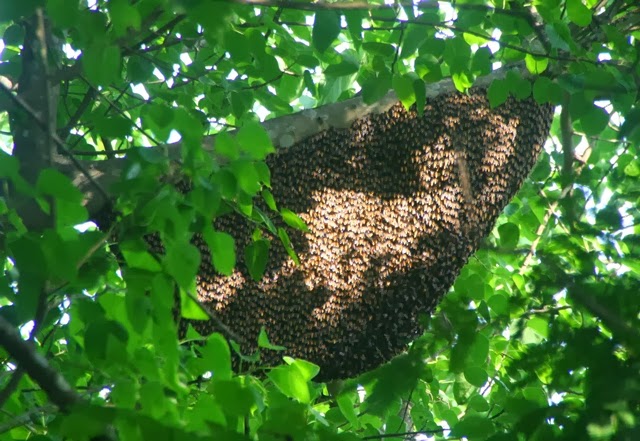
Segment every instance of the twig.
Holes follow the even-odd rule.
[[[406,26],[403,21],[402,23],[401,21],[399,28],[400,26],[400,34],[398,39],[398,43],[396,49],[395,48],[394,58],[391,65],[391,74],[395,73],[395,68],[399,55],[400,49],[402,45],[404,37]]]
[[[542,221],[538,227],[536,233],[536,237],[532,243],[530,248],[519,271],[520,275],[524,274],[526,268],[530,266],[536,253],[537,246],[542,238],[552,216],[558,205],[558,201],[553,201],[549,206]]]
[[[134,121],[114,102],[103,94],[100,94],[96,87],[91,84],[87,79],[80,75],[80,77],[90,88],[95,89],[98,94],[99,99],[104,100],[109,106],[119,114],[130,121],[134,127],[142,133],[146,137],[156,145],[162,144],[145,131],[138,123]]]
[[[0,425],[0,434],[3,434],[17,427],[23,426],[31,422],[34,415],[42,413],[50,413],[55,411],[55,405],[46,405],[39,407],[33,408],[24,413],[16,416]]]
[[[438,433],[442,433],[445,429],[441,427],[440,429],[428,430],[408,432],[398,433],[392,433],[373,435],[367,436],[360,438],[363,440],[369,440],[389,438],[403,438],[408,436],[423,435],[430,435]]]
[[[66,137],[66,134],[74,127],[91,103],[92,104],[97,94],[96,89],[89,88],[83,97],[81,102],[74,113],[69,120],[65,126],[58,131],[59,136],[63,136]]]
[[[135,44],[134,47],[139,47],[148,43],[149,43],[166,31],[170,30],[176,25],[182,21],[186,16],[185,14],[177,14],[174,18],[164,25],[146,37]],[[129,54],[137,51],[136,49],[130,48],[125,48],[124,53]]]
[[[561,145],[563,153],[563,164],[561,172],[563,188],[571,185],[573,176],[574,148],[572,139],[573,133],[572,122],[569,110],[570,97],[568,93],[565,93],[563,100],[560,117],[561,139]]]
[[[240,337],[225,324],[217,317],[197,299],[194,295],[190,293],[185,291],[186,295],[199,306],[199,307],[209,318],[222,332],[226,333],[228,337],[230,337],[238,343],[242,344],[245,341]]]
[[[538,309],[533,309],[526,312],[520,317],[525,318],[535,315],[554,314],[560,311],[569,309],[573,309],[573,307],[569,305],[562,305],[564,306],[552,307],[546,307]]]

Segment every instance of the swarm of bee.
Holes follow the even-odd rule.
[[[418,316],[432,311],[484,237],[488,235],[500,213],[520,187],[535,163],[549,131],[554,108],[530,100],[511,100],[491,110],[484,89],[472,89],[468,94],[452,93],[428,100],[422,117],[413,109],[408,111],[399,103],[385,112],[360,118],[348,130],[328,129],[270,157],[268,163],[272,173],[272,191],[279,205],[297,212],[311,232],[291,232],[292,242],[301,263],[296,265],[275,238],[272,245],[265,275],[258,283],[251,278],[240,256],[236,271],[228,278],[215,273],[206,242],[196,240],[203,257],[197,281],[199,299],[223,323],[242,339],[241,348],[246,354],[256,350],[258,333],[264,326],[272,343],[286,347],[284,354],[309,360],[320,366],[323,380],[351,377],[388,361],[421,333]],[[250,242],[253,226],[231,214],[216,220],[216,228],[230,233],[236,238],[239,251]],[[277,364],[284,353],[262,349],[262,362],[268,365]],[[201,334],[219,331],[215,321],[191,323]]]

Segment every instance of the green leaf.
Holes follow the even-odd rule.
[[[496,314],[501,315],[507,315],[509,312],[509,302],[507,296],[502,294],[498,293],[491,296],[487,301],[488,305]]]
[[[48,17],[50,17],[56,25],[65,28],[71,28],[81,20],[79,12],[79,4],[76,2],[65,0],[48,0],[46,3]]]
[[[474,53],[471,68],[472,73],[477,76],[482,76],[486,75],[490,73],[492,69],[492,54],[489,48],[485,47],[481,47]]]
[[[567,15],[570,21],[574,23],[579,26],[584,27],[588,26],[592,20],[592,14],[591,10],[584,5],[581,0],[567,0],[566,4],[567,6]]]
[[[111,117],[100,117],[94,118],[95,129],[97,134],[110,138],[122,138],[131,135],[133,123],[130,119],[120,116],[113,116]]]
[[[268,240],[260,239],[249,244],[245,249],[245,262],[250,275],[254,281],[260,281],[264,274],[267,265],[270,243]]]
[[[140,57],[132,56],[128,58],[126,66],[127,73],[127,77],[130,82],[134,84],[143,83],[149,81],[153,74],[155,68],[153,64],[148,60]]]
[[[161,271],[162,267],[159,261],[147,251],[147,247],[145,243],[140,240],[128,240],[119,242],[119,249],[123,256],[128,267],[141,269],[152,272],[156,272]]]
[[[580,122],[582,129],[587,136],[594,136],[598,135],[607,127],[610,117],[606,110],[598,106],[592,105],[585,114],[580,117]]]
[[[464,369],[464,376],[467,381],[474,386],[478,387],[482,387],[486,382],[488,378],[486,371],[482,368],[478,366],[469,366]]]
[[[0,23],[11,21],[16,21],[22,17],[25,17],[32,14],[37,7],[41,6],[41,1],[35,0],[23,0],[19,1],[0,1]]]
[[[544,77],[540,77],[536,79],[536,80],[533,86],[533,96],[537,103],[542,104],[546,103],[551,101],[550,97],[549,88],[551,81],[549,78]]]
[[[214,380],[226,380],[230,379],[232,375],[231,362],[231,355],[229,346],[227,340],[219,333],[213,333],[207,338],[207,342],[201,350],[202,357],[208,371],[212,371]]]
[[[281,351],[287,349],[283,346],[275,345],[271,343],[269,339],[266,331],[264,327],[265,326],[262,326],[258,338],[258,347],[272,350]]]
[[[18,46],[22,44],[24,39],[25,32],[23,27],[15,24],[13,24],[6,28],[2,38],[3,43],[7,46]]]
[[[327,50],[340,33],[341,29],[340,22],[341,18],[339,13],[333,10],[322,10],[315,13],[312,35],[312,44],[321,53]]]
[[[377,55],[388,58],[392,57],[395,53],[395,49],[392,45],[387,43],[373,42],[364,42],[361,47],[366,51],[372,54]]]
[[[241,190],[245,192],[248,196],[253,196],[259,192],[261,188],[261,180],[257,170],[253,161],[245,160],[238,160],[230,164],[230,168],[233,172],[234,176],[236,177],[237,183]]]
[[[120,49],[116,46],[100,42],[96,42],[85,49],[82,59],[82,63],[86,77],[92,83],[98,85],[108,86],[120,77],[121,59]]]
[[[495,108],[504,103],[508,99],[509,95],[509,90],[504,80],[497,79],[492,82],[487,91],[489,101],[491,108]]]
[[[390,72],[380,72],[380,73],[363,82],[362,87],[362,96],[365,103],[371,104],[377,101],[386,95],[392,85],[392,80]]]
[[[518,244],[520,232],[518,225],[509,221],[508,223],[503,224],[498,227],[498,232],[500,236],[500,241],[502,246],[506,248],[515,248]]]
[[[284,359],[288,364],[295,368],[306,381],[310,381],[319,374],[320,368],[315,364],[305,360],[299,359],[294,359],[290,357],[285,356]]]
[[[211,251],[213,265],[216,270],[222,274],[227,276],[232,274],[236,263],[235,243],[233,237],[227,233],[223,232],[214,232],[212,229],[208,228],[203,231],[203,235]]]
[[[532,86],[529,80],[523,77],[519,72],[515,71],[509,71],[506,76],[505,83],[508,89],[515,98],[519,100],[525,99],[531,95]]]
[[[290,210],[283,208],[280,212],[285,223],[290,226],[301,231],[306,232],[310,232],[309,228],[301,218],[295,213]]]
[[[73,411],[63,417],[59,423],[59,427],[60,435],[66,438],[81,439],[85,439],[98,438],[104,434],[106,428],[113,420],[115,416],[115,409],[102,406],[84,404],[80,404],[73,407]]]
[[[485,412],[489,410],[490,406],[486,399],[480,395],[474,395],[469,398],[467,405],[469,408],[478,412]]]
[[[240,128],[236,137],[236,139],[240,147],[250,155],[250,157],[256,160],[264,160],[268,154],[275,152],[275,150],[271,140],[267,132],[259,123],[251,121]]]
[[[165,269],[176,281],[183,289],[187,290],[191,288],[194,282],[196,273],[200,264],[200,254],[197,248],[192,244],[184,242],[170,243],[166,245],[166,254],[163,258],[163,265]]]
[[[492,420],[486,417],[482,417],[477,415],[466,415],[463,419],[452,428],[451,436],[458,438],[466,437],[470,440],[483,439],[488,438],[495,430]]]
[[[348,394],[344,393],[337,397],[336,401],[340,410],[343,415],[355,429],[360,429],[360,421],[354,406],[355,398],[352,394]]]
[[[426,105],[426,87],[424,81],[420,80],[421,79],[417,79],[413,81],[413,86],[416,99],[416,108],[419,116],[424,116],[424,109]]]
[[[489,352],[489,340],[484,335],[480,334],[476,334],[471,344],[468,349],[468,355],[469,364],[473,365],[482,366],[486,365]]]
[[[547,319],[540,317],[533,317],[528,321],[526,326],[535,331],[539,335],[544,338],[548,338],[549,328],[549,323]]]
[[[625,175],[632,177],[636,177],[640,176],[640,164],[637,160],[631,162],[625,166],[623,172],[624,170]]]
[[[55,212],[56,220],[56,227],[59,228],[66,226],[75,225],[84,222],[88,219],[88,213],[86,209],[82,204],[83,196],[82,194],[65,175],[54,169],[44,169],[40,174],[37,181],[36,187],[42,194],[54,197],[56,208]]]
[[[525,57],[526,66],[530,73],[535,74],[539,74],[543,73],[546,69],[548,65],[549,60],[545,57],[538,57],[528,54]]]
[[[456,37],[454,38],[445,40],[445,48],[443,54],[444,60],[450,67],[452,73],[462,72],[467,70],[472,56],[471,49],[468,43],[462,37]]]
[[[456,72],[452,74],[452,80],[456,88],[459,92],[464,93],[473,85],[473,81],[469,74],[465,72]]]
[[[263,189],[262,194],[264,200],[267,205],[268,208],[274,211],[278,211],[276,202],[274,197],[272,193],[267,189]]]
[[[236,63],[243,62],[251,62],[250,40],[243,34],[234,30],[230,29],[225,34],[224,42],[225,44],[225,48],[229,53],[231,57]]]
[[[133,31],[139,31],[141,24],[141,18],[137,8],[131,6],[127,0],[113,0],[109,2],[109,10],[112,24],[115,36],[120,37],[127,35],[128,32]]]
[[[165,412],[168,402],[165,395],[164,387],[159,381],[148,381],[141,385],[140,392],[140,403],[144,412],[152,416],[157,419],[161,418]]]
[[[124,350],[124,345],[128,340],[129,336],[122,324],[113,320],[104,320],[88,323],[84,337],[84,347],[88,358],[95,363],[104,361],[116,361],[112,359],[109,360],[108,355],[112,355],[109,349],[109,344],[117,343],[120,348]]]
[[[248,416],[251,410],[256,404],[255,396],[252,390],[247,386],[239,382],[240,378],[235,378],[230,380],[224,380],[214,381],[211,387],[213,394],[218,401],[224,403],[223,410],[225,414],[235,417],[243,417]]]
[[[215,139],[214,150],[216,153],[222,156],[231,160],[235,160],[239,158],[239,147],[235,139],[227,132],[222,132],[217,135]]]
[[[425,26],[415,25],[408,25],[407,30],[403,39],[401,49],[400,58],[407,58],[415,53],[415,52],[424,42],[429,36],[429,34]]]
[[[303,79],[305,86],[312,96],[316,96],[317,92],[317,90],[311,74],[309,70],[305,70],[303,75]]]
[[[394,74],[392,84],[395,92],[405,108],[407,110],[416,102],[416,98],[413,83],[414,79],[407,75]]]
[[[640,130],[640,107],[633,107],[625,116],[625,120],[620,128],[618,135],[618,140],[634,138],[634,137]]]
[[[258,161],[254,163],[254,167],[258,175],[259,181],[265,185],[266,187],[271,188],[271,173],[265,161]]]
[[[174,113],[173,109],[165,105],[159,104],[150,104],[146,109],[147,113],[152,120],[157,125],[161,127],[168,126],[173,122],[174,117]]]
[[[354,45],[357,49],[360,48],[362,40],[362,21],[365,16],[364,11],[356,10],[345,10],[344,14],[349,34],[354,43]]]
[[[300,264],[299,258],[293,249],[290,239],[286,231],[282,228],[278,228],[278,235],[287,253],[294,262],[298,265]]]
[[[528,386],[522,390],[523,396],[529,401],[536,403],[540,408],[545,408],[548,404],[548,397],[541,383],[536,385]]]
[[[183,108],[177,108],[173,110],[174,116],[173,126],[172,128],[179,132],[183,139],[183,146],[182,150],[183,157],[196,151],[201,146],[202,142],[201,142],[204,130],[203,124],[198,118],[196,113],[188,111]]]
[[[309,371],[308,365],[315,366],[308,362],[304,362],[296,359],[293,363],[288,366],[280,366],[273,369],[267,374],[268,377],[284,395],[297,400],[302,403],[307,403],[311,402],[312,396],[312,390],[309,381],[313,376],[313,371]]]
[[[206,321],[211,320],[207,314],[199,303],[190,296],[186,290],[180,289],[180,296],[181,304],[180,308],[181,316],[186,319],[193,320],[199,320]]]
[[[325,75],[330,76],[344,76],[351,75],[357,73],[359,69],[359,65],[355,62],[351,60],[344,60],[337,64],[333,64],[328,66],[324,71]]]
[[[38,190],[44,194],[50,195],[56,199],[77,203],[81,203],[83,198],[82,194],[73,184],[70,179],[58,171],[53,169],[45,169],[40,173],[36,186]]]

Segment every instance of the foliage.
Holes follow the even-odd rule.
[[[411,434],[435,439],[502,440],[628,440],[640,438],[639,328],[640,216],[639,102],[640,10],[634,0],[459,1],[455,4],[389,5],[373,0],[367,8],[352,3],[179,0],[34,0],[0,3],[1,79],[10,87],[19,82],[38,56],[26,50],[33,13],[40,11],[50,18],[51,36],[46,57],[60,86],[55,130],[68,150],[86,163],[127,153],[127,167],[116,187],[120,215],[113,231],[73,228],[90,219],[81,193],[63,173],[47,168],[33,181],[20,176],[18,158],[4,153],[0,159],[0,175],[15,191],[36,200],[52,221],[44,231],[27,229],[10,197],[1,198],[3,274],[0,278],[1,317],[13,324],[80,395],[80,403],[60,413],[43,386],[18,369],[3,349],[1,439],[34,440],[86,439],[114,429],[120,439],[300,439],[343,440],[401,438]],[[185,317],[208,318],[191,297],[200,256],[189,240],[194,231],[202,232],[213,252],[213,264],[224,275],[234,268],[236,251],[246,253],[252,277],[260,278],[269,250],[259,231],[275,229],[269,217],[281,216],[291,228],[306,228],[299,218],[271,198],[265,157],[275,149],[258,121],[349,98],[358,93],[371,104],[393,89],[406,107],[425,104],[424,84],[450,77],[461,92],[498,65],[522,62],[532,76],[513,71],[487,88],[491,105],[498,106],[510,95],[561,104],[546,150],[529,180],[505,211],[484,246],[468,264],[433,316],[424,318],[425,334],[406,352],[378,370],[336,386],[313,382],[318,368],[305,361],[285,358],[281,366],[257,368],[255,354],[243,354],[248,373],[232,373],[230,358],[234,348],[219,333],[203,338],[190,331],[186,340],[203,340],[198,348],[178,340],[172,312],[175,288],[180,290]],[[212,229],[209,219],[234,209],[256,223],[255,241],[247,250],[234,250],[233,237]],[[167,251],[162,257],[149,255],[140,236],[158,231]],[[8,151],[18,139],[6,112],[0,115],[3,148]],[[180,153],[171,163],[161,150],[139,148],[178,139],[182,140]],[[201,148],[205,135],[239,128],[237,135],[219,135],[215,159]],[[172,184],[176,163],[193,184],[189,193],[178,193]],[[106,246],[113,232],[118,232],[124,272]],[[21,114],[5,92],[0,106],[14,116]],[[262,197],[273,212],[263,214],[252,203]],[[286,230],[274,232],[290,247]],[[274,348],[264,333],[259,346]]]

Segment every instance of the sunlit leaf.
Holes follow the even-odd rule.
[[[235,242],[232,236],[227,233],[223,232],[206,229],[203,233],[205,239],[212,253],[212,261],[214,266],[217,271],[224,275],[230,275],[233,271],[236,263]]]

